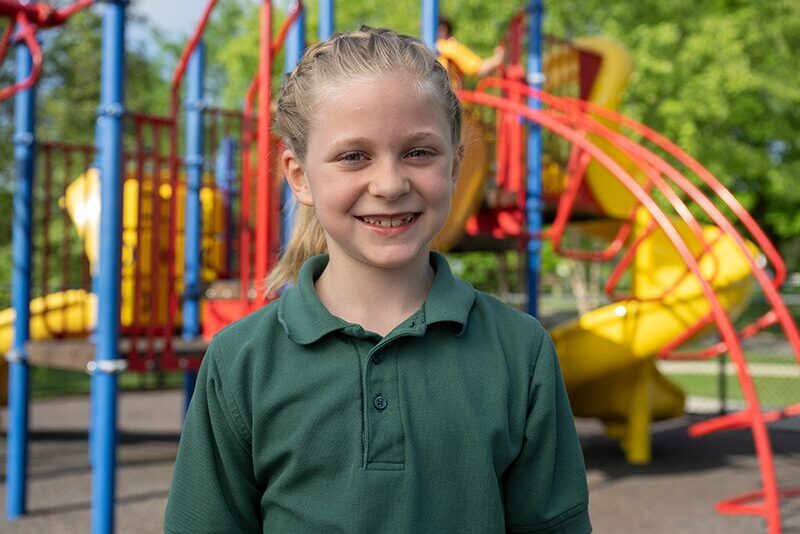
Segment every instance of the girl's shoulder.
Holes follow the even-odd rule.
[[[523,331],[530,332],[534,332],[538,334],[544,333],[545,329],[535,317],[508,304],[496,296],[475,289],[476,296],[475,301],[475,310],[485,318],[483,319],[493,323],[503,330],[511,333]]]

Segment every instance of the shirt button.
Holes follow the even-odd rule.
[[[416,322],[415,321],[411,321],[409,326],[412,328],[414,328],[416,324]]]
[[[379,395],[374,398],[373,403],[374,406],[377,410],[382,411],[386,408],[388,404],[386,400],[382,395]]]
[[[372,362],[377,365],[381,363],[383,359],[380,355],[376,354],[377,355],[372,356]]]

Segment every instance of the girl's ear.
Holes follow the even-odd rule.
[[[281,156],[281,163],[283,172],[289,186],[300,203],[309,207],[313,206],[313,200],[304,169],[302,163],[292,150],[286,149]]]

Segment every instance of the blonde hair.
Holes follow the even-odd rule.
[[[429,48],[421,40],[386,29],[377,29],[363,26],[357,31],[338,34],[307,49],[300,63],[285,79],[278,100],[274,121],[276,131],[301,162],[305,160],[313,115],[316,107],[337,83],[351,83],[355,80],[373,80],[382,75],[403,70],[418,78],[418,89],[433,96],[441,104],[449,125],[453,148],[460,145],[462,112],[460,103],[451,86],[448,74]],[[276,293],[285,283],[295,282],[301,265],[309,258],[327,251],[325,235],[312,207],[297,203],[292,233],[279,261],[266,279],[266,291],[268,295]]]

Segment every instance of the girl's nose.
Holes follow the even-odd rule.
[[[401,166],[389,163],[375,168],[369,184],[368,190],[371,195],[385,198],[389,200],[394,200],[408,193],[411,189],[410,180]]]

